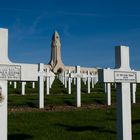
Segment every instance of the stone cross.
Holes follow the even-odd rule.
[[[136,83],[132,83],[134,84],[131,84],[131,91],[132,99],[132,103],[135,104],[136,102],[136,85],[137,87]]]
[[[14,85],[14,89],[18,88],[17,87],[17,82],[15,80]]]
[[[84,83],[85,86],[87,82],[87,78],[86,75],[88,74],[84,73],[83,74],[83,78],[82,79]]]
[[[51,70],[50,72],[50,79],[49,77],[50,81],[50,88],[51,88],[53,83],[55,79],[55,75]]]
[[[81,82],[82,74],[80,72],[80,66],[76,66],[76,73],[71,73],[71,77],[74,78],[76,78],[76,97],[77,103],[77,107],[81,107]]]
[[[64,85],[66,89],[67,87],[67,81],[68,75],[66,71],[64,73]]]
[[[111,104],[111,83],[106,83],[106,97],[107,105],[110,106]]]
[[[44,64],[42,63],[40,63],[39,66],[38,78],[39,90],[39,106],[40,110],[42,108],[44,108],[44,79],[45,75],[44,68]]]
[[[91,76],[89,71],[87,72],[87,76],[88,88],[88,93],[90,93],[91,92],[90,87]]]
[[[22,82],[21,85],[22,85],[21,90],[22,88],[22,93],[20,94],[25,95],[25,88],[26,82]]]
[[[71,81],[72,78],[70,76],[71,71],[69,70],[68,83],[68,94],[71,94],[71,85],[72,79]]]
[[[111,106],[111,83],[105,83],[104,87],[105,86],[106,99],[106,102],[108,106]],[[111,68],[106,68],[109,70]]]
[[[0,81],[0,136],[2,140],[7,140],[7,81]]]
[[[35,82],[32,82],[32,87],[34,90],[35,86]]]
[[[7,113],[8,115],[7,110],[7,87],[8,89],[7,84],[8,83],[6,79],[1,79],[0,82],[0,139],[5,140],[7,140]],[[10,63],[10,62],[8,58],[8,31],[9,30],[5,29],[0,28],[0,62],[1,64]]]
[[[92,84],[92,88],[94,88],[95,82],[94,72],[93,74],[92,72],[92,80],[91,78]]]
[[[0,28],[0,67],[0,93],[1,91],[0,100],[0,139],[5,140],[7,140],[7,81],[38,81],[39,79],[39,107],[42,108],[44,107],[44,65],[42,64],[39,65],[35,64],[12,63],[8,58],[8,30],[6,29],[2,29]]]
[[[86,79],[84,78],[87,78],[87,83],[88,93],[92,92],[90,90],[90,88],[91,76],[89,71],[88,70],[87,74],[83,74],[82,77],[82,78]]]
[[[61,73],[61,77],[62,81],[61,79],[63,85],[65,85],[65,78],[64,77],[65,73],[63,72]]]
[[[132,140],[132,134],[131,117],[131,108],[130,87],[130,83],[136,83],[140,82],[140,72],[134,71],[133,72],[130,68],[129,55],[129,47],[123,46],[117,46],[115,49],[115,69],[100,69],[98,72],[99,76],[99,80],[102,82],[111,83],[117,83],[117,140]]]
[[[60,73],[58,77],[59,79],[62,83],[64,86],[64,79],[63,74],[65,72],[63,72],[61,73]]]
[[[49,92],[50,86],[51,83],[50,82],[50,77],[51,77],[50,73],[50,69],[48,67],[46,70],[46,94],[49,95],[50,90]]]
[[[91,76],[92,88],[94,88],[94,86],[98,81],[98,74],[96,74],[92,73]]]
[[[10,81],[9,84],[12,85],[12,81]]]

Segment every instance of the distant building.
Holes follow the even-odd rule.
[[[55,31],[52,38],[51,49],[51,58],[49,63],[48,64],[48,65],[50,68],[54,73],[60,73],[64,71],[69,71],[70,69],[71,73],[73,71],[74,73],[75,69],[75,66],[65,66],[62,61],[61,56],[61,48],[60,37],[58,33],[58,32]],[[92,73],[96,74],[97,72],[97,68],[81,67],[81,71],[82,73],[86,73],[88,70],[91,74]]]

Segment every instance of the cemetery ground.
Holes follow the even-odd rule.
[[[87,93],[87,86],[82,83],[82,108],[76,108],[76,87],[72,83],[72,94],[68,96],[67,88],[66,90],[60,81],[56,79],[53,84],[49,96],[45,95],[45,109],[38,109],[38,88],[36,82],[36,88],[32,90],[32,85],[28,82],[26,86],[26,95],[24,96],[21,95],[21,85],[19,82],[16,89],[13,88],[13,85],[8,85],[8,94],[9,92],[8,99],[8,140],[69,140],[116,140],[116,108],[115,106],[116,98],[114,86],[112,86],[112,105],[109,107],[105,105],[105,95],[103,85],[99,83],[96,84],[94,89],[92,89],[90,94]],[[140,134],[140,86],[138,83],[136,96],[137,98],[137,103],[132,105],[132,112],[133,140],[139,140]]]

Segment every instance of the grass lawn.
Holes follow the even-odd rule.
[[[75,88],[73,84],[72,95],[68,95],[66,89],[64,89],[62,85],[56,80],[51,90],[51,94],[49,96],[45,96],[45,109],[41,110],[37,108],[38,104],[38,100],[37,89],[31,89],[31,84],[27,85],[26,93],[25,97],[20,95],[20,86],[15,90],[11,87],[9,87],[8,105],[10,109],[15,108],[24,108],[24,111],[20,111],[10,110],[8,114],[8,140],[116,140],[116,110],[115,105],[108,108],[104,105],[105,103],[105,95],[103,92],[103,87],[100,83],[96,85],[95,89],[92,89],[91,94],[86,94],[87,89],[85,85],[82,85],[82,105],[88,106],[88,105],[94,104],[100,107],[98,108],[78,108],[80,109],[73,108],[75,105]],[[137,104],[132,106],[133,140],[140,140],[140,102],[139,85],[137,91]],[[72,109],[51,111],[46,110],[46,108],[51,105],[52,106],[67,106],[72,107]],[[115,91],[116,90],[112,89],[112,100],[113,104],[115,104]],[[31,110],[26,110],[26,108],[31,108]]]

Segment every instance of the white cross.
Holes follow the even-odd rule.
[[[107,83],[105,84],[106,88],[106,95],[107,105],[110,106],[111,104],[111,83]]]
[[[64,85],[66,89],[67,87],[67,79],[69,76],[65,70],[64,75]]]
[[[26,82],[22,82],[21,85],[23,86],[21,88],[22,92],[21,90],[22,93],[20,94],[25,95],[25,88]]]
[[[32,82],[32,87],[34,90],[35,86],[35,82]]]
[[[131,108],[130,87],[130,83],[139,83],[140,81],[140,72],[136,71],[132,71],[130,68],[129,61],[129,47],[123,46],[117,46],[115,49],[115,69],[103,69],[98,71],[99,76],[99,80],[102,82],[111,83],[117,83],[117,140],[132,140],[132,134],[131,117]]]
[[[44,71],[43,69],[44,65],[42,64],[39,65],[39,70],[37,64],[28,64],[16,63],[12,63],[8,58],[8,30],[6,29],[0,29],[0,64],[2,64],[0,67],[1,70],[7,71],[8,69],[8,74],[7,72],[4,79],[3,77],[0,81],[0,88],[2,92],[2,101],[0,104],[0,114],[3,114],[1,115],[0,116],[0,138],[3,140],[7,140],[7,80],[14,81],[35,81],[39,80],[39,107],[42,108],[44,107]],[[11,75],[11,71],[15,72]],[[16,84],[15,85],[16,87]]]
[[[69,70],[68,83],[68,94],[71,94],[71,83],[72,81],[70,75],[71,71]]]
[[[39,90],[39,108],[44,108],[44,78],[46,74],[45,75],[44,68],[44,64],[42,63],[40,63],[39,66],[38,78]]]
[[[17,83],[18,82],[14,81],[14,89],[18,88],[17,87]]]
[[[106,101],[108,106],[111,106],[111,83],[105,83],[104,86],[106,97]],[[106,68],[109,69],[111,68]]]
[[[76,91],[77,99],[76,97],[77,103],[77,107],[81,107],[81,82],[82,74],[80,72],[80,66],[76,66],[76,73],[71,73],[71,77],[74,78],[76,78],[76,84],[77,82],[76,87],[77,85],[76,89]]]
[[[90,90],[90,83],[91,79],[92,75],[91,77],[89,70],[87,73],[88,74],[83,74],[82,78],[83,76],[83,78],[87,78],[88,88],[88,93],[92,92]]]
[[[137,87],[136,83],[132,83],[134,84],[131,84],[131,91],[132,99],[132,103],[134,103],[135,105],[136,101],[136,85]]]
[[[49,91],[50,87],[50,83],[51,85],[50,81],[50,77],[51,77],[50,73],[50,69],[48,67],[46,70],[46,76],[45,74],[46,78],[46,94],[49,95],[50,89]]]

